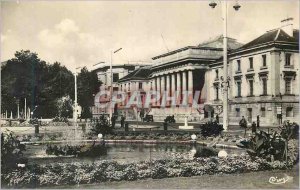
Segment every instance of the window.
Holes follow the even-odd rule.
[[[219,100],[219,87],[217,86],[215,86],[215,100]]]
[[[139,89],[142,89],[143,87],[143,85],[140,81],[139,85]]]
[[[254,95],[253,90],[253,80],[249,80],[249,95],[252,96]]]
[[[253,57],[250,57],[249,60],[249,69],[253,69]]]
[[[219,77],[219,73],[218,69],[215,70],[216,74],[216,79],[220,78]]]
[[[241,81],[237,81],[237,97],[241,97]]]
[[[240,72],[241,72],[241,61],[239,60],[237,60],[237,71]]]
[[[286,53],[285,56],[285,64],[286,66],[290,66],[291,64],[291,54],[290,53]]]
[[[266,62],[266,55],[262,55],[262,61],[263,65],[261,66],[266,67],[267,63]]]
[[[117,82],[119,79],[119,73],[113,73],[113,82]]]
[[[236,117],[240,117],[240,108],[236,108]]]
[[[285,94],[291,94],[291,80],[292,79],[289,78],[285,79]]]
[[[248,112],[247,111],[248,122],[252,122],[252,108],[247,108],[247,110]]]
[[[261,107],[261,117],[265,117],[266,115],[266,111],[265,107]]]
[[[293,117],[293,107],[287,107],[286,110],[286,117]]]
[[[262,81],[263,93],[262,95],[267,95],[267,78],[262,78]]]

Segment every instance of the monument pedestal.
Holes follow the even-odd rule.
[[[185,117],[185,122],[183,126],[179,126],[179,129],[194,129],[194,126],[189,126],[188,124],[187,117]]]

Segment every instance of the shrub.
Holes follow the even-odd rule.
[[[296,123],[295,122],[291,123],[287,121],[285,121],[283,125],[284,126],[279,127],[281,137],[288,140],[293,139],[297,139],[299,134],[299,125]]]
[[[108,120],[102,115],[99,119],[97,119],[95,123],[92,124],[92,126],[91,130],[94,135],[98,135],[100,133],[104,135],[112,133],[112,128],[109,124]]]
[[[271,160],[271,156],[272,157],[276,160],[281,160],[284,158],[285,152],[285,143],[284,139],[282,139],[280,135],[277,135],[277,133],[269,134],[263,131],[259,131],[250,139],[247,152],[250,156],[254,157],[258,156],[259,157],[265,158],[269,160]]]
[[[68,119],[65,117],[60,117],[56,116],[56,117],[52,119],[52,122],[61,122],[68,123]]]
[[[69,185],[100,182],[109,181],[132,180],[150,178],[157,179],[169,177],[191,176],[208,174],[212,175],[222,173],[240,173],[252,171],[270,170],[277,169],[286,169],[286,163],[281,161],[269,162],[265,159],[260,157],[256,157],[253,159],[247,154],[243,153],[239,155],[233,156],[230,155],[225,158],[220,158],[216,157],[188,159],[178,153],[176,158],[169,159],[165,159],[128,164],[119,163],[114,161],[97,161],[92,164],[77,162],[67,164],[65,163],[59,163],[43,165],[35,165],[16,169],[2,175],[2,184],[15,188],[48,186],[59,185]],[[288,167],[293,167],[293,160],[289,160]],[[289,144],[296,144],[296,141],[293,141]],[[298,150],[294,149],[292,150],[295,152]]]
[[[201,134],[203,137],[216,136],[220,135],[223,130],[224,130],[222,125],[221,125],[216,122],[209,122],[205,124],[200,126],[201,130]]]
[[[131,164],[127,166],[124,171],[125,175],[125,180],[132,181],[137,179],[138,177],[138,173],[135,165]]]
[[[154,179],[159,179],[166,178],[168,175],[168,173],[166,169],[162,164],[158,163],[159,164],[155,164],[151,169],[151,177]]]
[[[23,152],[25,149],[25,145],[19,143],[21,142],[12,134],[14,133],[1,133],[1,169],[2,173],[16,168],[17,166],[17,164],[27,164],[27,160],[24,156],[23,158]]]
[[[194,175],[195,173],[192,168],[193,167],[188,166],[184,166],[181,171],[180,174],[180,176],[185,177],[190,177]]]
[[[144,170],[138,170],[138,172],[137,170],[138,174],[137,178],[140,179],[150,178],[151,176],[151,170],[150,169],[146,169]]]
[[[218,151],[216,149],[208,147],[202,147],[197,149],[195,154],[194,156],[195,158],[202,157],[207,157],[216,156],[218,155]]]

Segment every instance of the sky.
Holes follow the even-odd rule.
[[[194,46],[222,34],[222,11],[220,2],[214,10],[208,6],[210,1],[23,1],[1,1],[1,61],[5,61],[14,57],[14,53],[23,49],[36,52],[41,59],[50,63],[57,61],[73,71],[77,67],[85,66],[91,70],[95,64],[101,62],[110,63],[111,51],[121,48],[123,49],[113,55],[112,64],[124,64],[138,62],[145,64],[151,63],[151,58],[161,54],[187,46]],[[232,7],[237,1],[228,1],[228,36],[236,39],[242,43],[246,43],[261,35],[268,30],[280,27],[280,21],[288,17],[294,17],[294,28],[299,28],[299,1],[295,0],[258,1],[240,0],[241,9],[235,12]]]

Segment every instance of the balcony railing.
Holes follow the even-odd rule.
[[[243,72],[240,70],[235,71],[236,74],[239,74]]]

